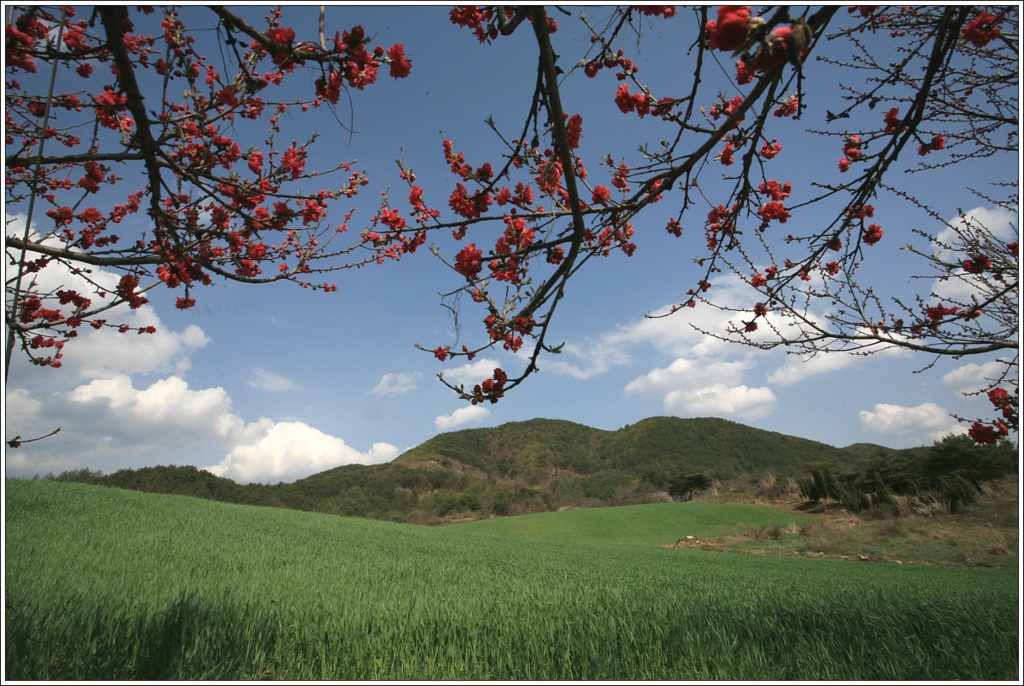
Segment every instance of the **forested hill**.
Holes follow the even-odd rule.
[[[721,482],[744,475],[754,479],[768,470],[779,476],[798,476],[805,463],[833,461],[847,467],[879,447],[859,445],[842,450],[822,443],[753,428],[721,419],[654,417],[616,431],[599,430],[568,421],[541,419],[510,423],[494,428],[469,429],[441,434],[381,466],[345,465],[291,483],[241,485],[187,465],[121,470],[109,475],[83,470],[48,477],[158,493],[174,493],[242,504],[263,505],[419,523],[439,523],[456,514],[465,517],[512,514],[566,507],[586,507],[638,499],[664,491],[668,480],[681,473],[702,472]]]
[[[780,475],[797,475],[805,463],[833,460],[842,465],[850,464],[861,456],[861,451],[848,451],[817,442],[753,428],[723,419],[653,417],[615,431],[604,431],[567,421],[542,419],[510,423],[494,428],[470,429],[441,434],[399,456],[395,461],[410,466],[429,461],[454,460],[490,475],[514,475],[552,468],[586,475],[611,470],[656,477],[651,483],[657,484],[661,475],[673,475],[679,472],[707,472],[715,478],[722,479],[744,473],[759,473],[769,469]]]

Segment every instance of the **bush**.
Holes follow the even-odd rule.
[[[479,511],[482,506],[478,495],[475,492],[469,491],[462,494],[458,501],[458,509],[463,511],[467,510],[472,511]]]
[[[507,516],[509,513],[511,502],[506,493],[502,493],[491,503],[491,509],[494,514],[498,516]]]

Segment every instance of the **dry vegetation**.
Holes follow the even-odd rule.
[[[801,511],[816,518],[814,523],[801,527],[789,527],[740,525],[699,541],[700,549],[770,555],[819,557],[904,564],[1014,568],[1018,566],[1019,544],[1019,478],[1014,475],[985,486],[978,502],[963,513],[952,514],[939,503],[922,504],[909,497],[896,496],[894,508],[872,510],[854,515],[832,502],[812,504],[801,500],[796,481],[768,474],[755,481],[747,475],[722,483],[695,498],[696,502],[767,504]]]

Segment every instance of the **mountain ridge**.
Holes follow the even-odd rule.
[[[444,523],[454,516],[476,518],[575,507],[589,507],[664,498],[668,480],[679,474],[702,472],[719,481],[747,481],[769,471],[778,476],[798,476],[807,462],[834,462],[842,469],[885,447],[859,443],[851,450],[715,418],[651,417],[613,431],[594,428],[567,420],[538,418],[488,427],[462,429],[438,434],[387,463],[372,465],[343,465],[288,483],[243,485],[192,467],[175,465],[122,470],[109,475],[84,469],[48,478],[162,493],[175,493],[235,503],[272,506],[424,524]]]

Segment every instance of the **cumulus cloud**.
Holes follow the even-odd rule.
[[[402,395],[410,391],[417,389],[416,380],[422,375],[418,372],[410,373],[389,373],[382,376],[380,381],[375,388],[370,391],[371,394],[378,395]]]
[[[78,328],[78,336],[63,349],[61,379],[71,378],[77,381],[98,378],[113,378],[121,374],[157,373],[181,375],[190,368],[190,354],[208,344],[210,340],[199,326],[190,325],[180,332],[169,330],[150,305],[143,305],[134,310],[125,305],[100,315],[112,324],[124,324],[135,329],[154,326],[157,333],[141,335],[133,331],[122,334],[107,326],[98,330],[85,326]],[[121,274],[93,267],[88,281],[84,276],[72,273],[63,263],[54,262],[34,275],[38,292],[54,292],[63,289],[77,292],[96,301],[92,294],[97,285],[107,290],[115,290]],[[7,216],[7,233],[23,233],[25,219],[23,215]],[[21,378],[25,369],[12,366],[14,377]],[[160,284],[149,296],[163,288]]]
[[[450,383],[457,386],[461,384],[471,388],[480,383],[485,379],[492,377],[495,369],[501,366],[497,361],[489,358],[483,358],[474,362],[465,364],[444,372],[444,379]]]
[[[1000,208],[977,207],[965,213],[966,220],[956,217],[948,222],[961,231],[973,231],[968,227],[979,226],[986,228],[997,238],[1004,241],[1016,240],[1018,236],[1017,215]],[[952,272],[951,278],[935,279],[932,284],[932,295],[941,300],[951,300],[961,303],[971,303],[974,298],[984,300],[990,295],[978,286],[985,281],[985,277],[972,275],[961,269],[957,269]],[[934,246],[937,250],[937,256],[944,261],[958,262],[968,257],[966,253],[949,250],[945,246],[957,247],[962,241],[955,228],[945,228],[937,234]]]
[[[473,421],[480,422],[486,417],[490,415],[490,411],[481,405],[469,405],[461,408],[449,415],[438,416],[435,420],[435,424],[439,430],[443,431],[468,422]]]
[[[666,368],[656,368],[628,384],[625,389],[627,393],[665,393],[685,387],[692,388],[706,386],[714,382],[723,385],[734,385],[740,382],[745,372],[756,363],[750,359],[730,362],[712,359],[696,359],[678,358]]]
[[[643,346],[652,346],[660,352],[679,358],[699,357],[708,360],[734,354],[740,350],[747,359],[763,355],[765,351],[754,348],[746,348],[715,336],[725,336],[731,324],[737,324],[745,315],[712,307],[699,306],[669,314],[671,306],[667,305],[652,312],[650,316],[617,327],[599,336],[580,343],[570,343],[565,346],[561,359],[546,361],[544,370],[584,379],[609,371],[612,367],[633,363],[633,351]],[[725,307],[752,306],[750,285],[731,273],[714,280],[712,286],[715,302]],[[793,323],[774,314],[768,314],[768,324],[750,336],[754,342],[769,340],[772,328],[787,334]]]
[[[724,384],[715,384],[701,388],[676,390],[667,394],[663,400],[666,413],[677,416],[736,416],[750,420],[758,419],[772,412],[776,403],[776,398],[773,392],[767,387],[750,388],[744,385],[730,387]]]
[[[956,216],[948,222],[961,230],[972,225],[979,225],[985,227],[997,237],[1005,240],[1009,240],[1016,235],[1017,218],[1015,214],[998,207],[994,208],[977,207],[965,212],[964,220]],[[947,227],[936,235],[936,247],[951,245],[955,246],[959,239],[956,229]],[[953,256],[953,251],[942,249],[938,254],[941,260],[950,260]]]
[[[556,374],[570,376],[582,380],[590,378],[606,372],[613,366],[629,364],[631,360],[630,356],[613,342],[609,340],[588,341],[585,345],[567,343],[563,348],[561,357],[545,361],[545,370]],[[574,364],[565,360],[571,356],[580,360],[582,364]]]
[[[302,422],[279,422],[270,424],[259,439],[251,443],[234,447],[220,464],[204,468],[214,474],[242,482],[259,482],[290,481],[345,464],[373,464],[391,461],[400,453],[397,447],[386,443],[375,443],[369,452],[362,453],[345,444],[342,439],[328,435]]]
[[[209,339],[200,327],[191,324],[180,332],[168,330],[149,306],[144,306],[130,314],[125,313],[117,319],[133,327],[157,326],[156,334],[139,335],[134,332],[121,334],[112,329],[95,330],[91,329],[80,336],[65,347],[63,373],[72,374],[80,379],[97,378],[113,378],[120,374],[171,373],[180,375],[189,370],[191,353],[208,345]]]
[[[398,455],[398,449],[387,443],[375,443],[369,451],[361,452],[334,437],[299,421],[278,422],[266,417],[248,423],[233,410],[231,399],[222,387],[194,389],[181,377],[191,366],[190,354],[210,343],[202,329],[192,324],[177,332],[164,325],[149,304],[132,310],[125,306],[101,315],[113,322],[136,328],[154,326],[158,333],[143,335],[81,326],[78,337],[65,346],[60,370],[39,370],[20,357],[13,361],[6,391],[6,441],[18,434],[25,438],[43,436],[60,427],[60,433],[45,440],[26,444],[5,454],[5,475],[23,477],[86,467],[107,472],[158,464],[214,464],[209,471],[243,482],[291,480],[346,463],[370,464],[389,461]],[[36,288],[44,293],[68,288],[89,296],[96,287],[56,262],[36,275]],[[257,367],[248,385],[268,391],[301,390],[293,380]],[[121,274],[94,268],[88,278],[106,290],[115,289]],[[6,234],[23,232],[25,216],[7,216]],[[156,373],[165,377],[136,388],[131,375]]]
[[[947,435],[966,433],[966,429],[955,421],[945,409],[934,403],[927,402],[915,407],[907,407],[882,403],[876,404],[873,411],[860,411],[860,418],[863,429],[868,432],[894,435],[905,438],[916,438],[918,443],[924,443],[925,436],[931,441],[937,440]]]
[[[848,368],[859,368],[870,358],[910,358],[914,354],[911,350],[895,346],[879,349],[870,355],[860,355],[837,351],[829,352],[820,352],[814,355],[790,355],[785,364],[768,375],[767,380],[771,383],[786,387],[815,375]],[[897,334],[890,334],[895,339]]]
[[[44,434],[59,426],[62,430],[58,436],[11,451],[6,460],[7,476],[22,476],[87,467],[107,472],[156,464],[208,464],[219,459],[210,454],[224,456],[209,471],[242,482],[292,480],[347,463],[369,464],[388,461],[398,455],[398,448],[386,443],[375,443],[370,451],[360,452],[336,438],[298,421],[276,422],[266,416],[248,424],[233,409],[231,399],[223,388],[191,389],[185,380],[175,376],[161,379],[143,388],[136,388],[128,375],[93,380],[69,391],[33,395],[21,388],[7,391],[8,406],[14,403],[18,409],[7,418],[17,420],[17,432],[24,436]]]
[[[944,385],[960,393],[970,393],[978,391],[986,387],[993,381],[999,378],[1001,373],[1006,369],[1006,362],[994,360],[981,365],[970,363],[959,367],[944,375],[942,379]]]

